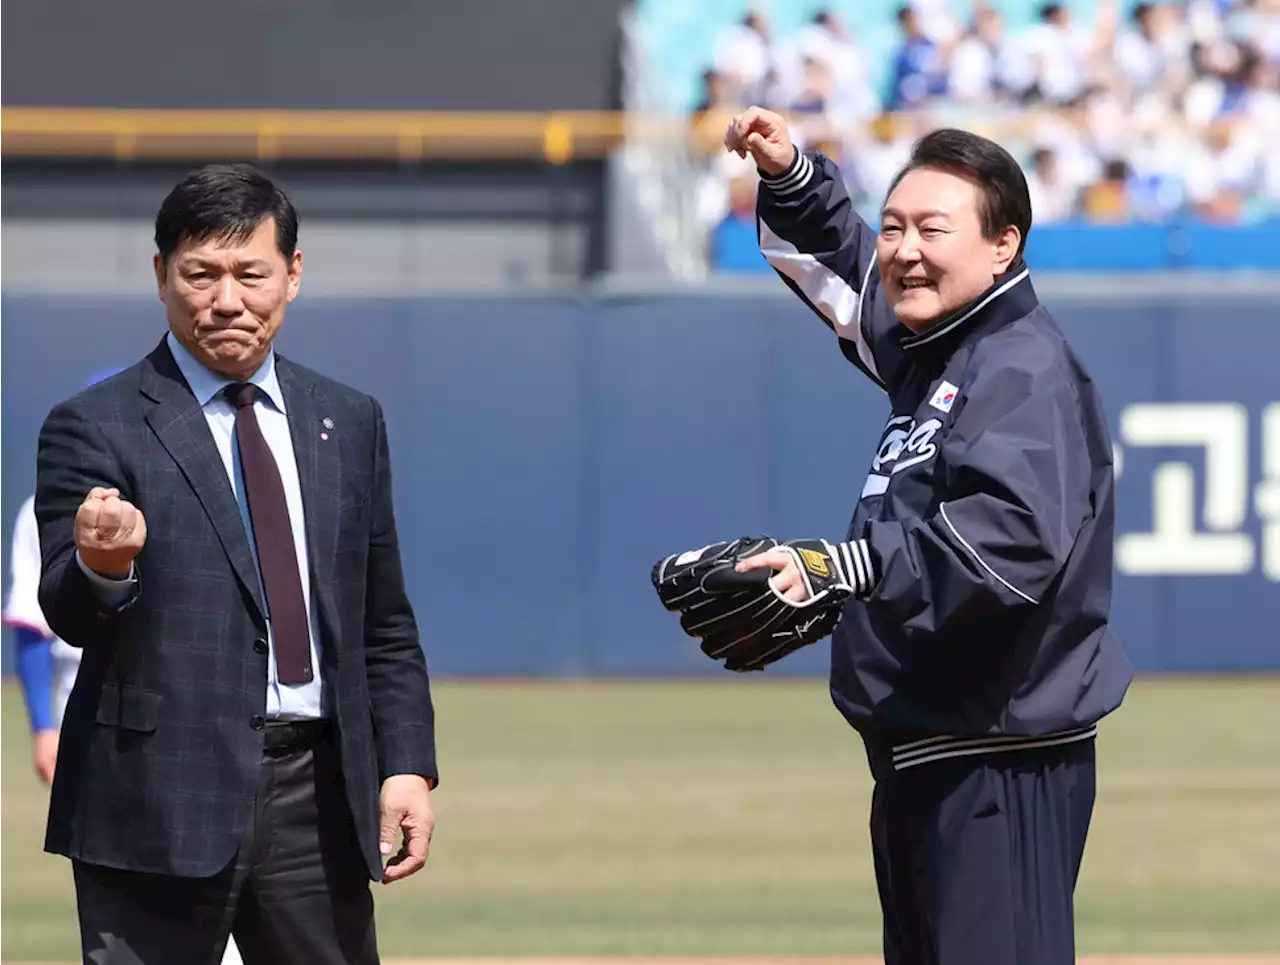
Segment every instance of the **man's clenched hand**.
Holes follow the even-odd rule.
[[[729,125],[724,140],[726,149],[744,158],[750,153],[758,169],[768,176],[775,177],[786,172],[795,159],[795,150],[785,121],[780,114],[758,107],[751,107],[744,112],[736,116]]]

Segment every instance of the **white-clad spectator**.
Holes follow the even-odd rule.
[[[945,49],[958,38],[960,31],[953,13],[953,0],[909,0],[910,6],[918,15],[923,33],[934,43]]]
[[[1094,152],[1103,158],[1124,158],[1132,146],[1134,133],[1132,121],[1131,106],[1119,88],[1109,85],[1097,85],[1089,90],[1084,97],[1085,117],[1088,138]]]
[[[834,137],[838,142],[837,128],[843,121],[835,107],[836,85],[832,71],[824,61],[813,58],[805,58],[803,80],[800,92],[789,105],[789,112],[792,118],[791,129],[794,141],[802,151],[817,142],[830,142]]]
[[[1047,147],[1039,147],[1033,153],[1031,172],[1026,176],[1032,207],[1032,225],[1050,224],[1071,220],[1075,213],[1078,186],[1071,183],[1064,177],[1058,165],[1058,160],[1053,150]]]
[[[845,24],[837,14],[829,10],[822,10],[798,30],[792,39],[785,57],[789,82],[784,102],[797,99],[805,81],[805,61],[817,61],[830,73],[833,87],[829,100],[831,109],[846,121],[859,122],[873,118],[880,108],[876,92],[871,88],[865,51],[853,41]]]
[[[1233,0],[1184,0],[1183,19],[1192,41],[1196,43],[1213,43],[1223,38],[1225,29],[1224,18],[1233,4]]]
[[[852,146],[852,178],[856,187],[850,194],[857,199],[855,207],[874,223],[879,222],[879,209],[886,197],[892,180],[909,159],[916,133],[907,122],[906,117],[883,113],[865,129],[868,135],[857,138]]]
[[[1020,40],[1029,59],[1034,89],[1042,99],[1052,104],[1065,104],[1076,98],[1094,78],[1096,58],[1110,46],[1111,32],[1114,28],[1112,4],[1099,0],[1097,18],[1093,27],[1074,24],[1068,5],[1064,3],[1047,3],[1040,10],[1041,22],[1028,29]]]
[[[743,93],[744,102],[757,103],[765,100],[774,79],[774,55],[768,23],[762,12],[752,11],[739,22],[731,25],[722,32],[716,40],[713,61],[714,69],[733,78]]]
[[[1012,53],[1004,35],[1003,23],[997,10],[982,6],[976,13],[972,28],[954,47],[951,57],[948,95],[951,100],[965,104],[985,104],[1005,99],[1008,91],[1016,85],[1012,82]]]
[[[1149,91],[1165,85],[1183,86],[1189,78],[1189,37],[1178,17],[1178,9],[1169,3],[1143,3],[1136,4],[1132,14],[1133,28],[1123,32],[1117,39],[1115,47],[1116,64],[1122,76],[1136,94]]]
[[[734,181],[755,176],[755,167],[749,159],[743,159],[731,152],[721,151],[719,156],[713,156],[697,178],[693,204],[697,221],[704,230],[709,230],[725,218],[731,207],[731,186]]]
[[[1280,217],[1280,152],[1272,151],[1265,151],[1261,160],[1260,183],[1260,196],[1259,200],[1264,209],[1264,213],[1274,217]]]
[[[1134,216],[1144,221],[1159,222],[1166,220],[1181,210],[1185,202],[1185,191],[1183,171],[1190,150],[1197,138],[1177,121],[1177,116],[1169,103],[1160,104],[1154,96],[1149,96],[1135,113],[1134,120],[1135,135],[1129,148],[1128,157],[1132,170]]]
[[[1211,43],[1193,45],[1191,53],[1191,66],[1193,78],[1182,98],[1183,113],[1187,123],[1197,130],[1203,130],[1218,116],[1226,100],[1227,78],[1238,72],[1243,62],[1243,55],[1239,46],[1226,39]]]
[[[1050,149],[1054,155],[1057,173],[1073,191],[1078,192],[1101,176],[1103,165],[1098,152],[1088,132],[1088,116],[1084,96],[1064,110],[1041,118],[1033,130],[1033,140],[1040,147]]]
[[[1204,138],[1192,149],[1185,171],[1187,196],[1196,214],[1207,220],[1219,223],[1237,223],[1245,212],[1246,201],[1263,187],[1263,173],[1262,154],[1256,134],[1245,125],[1235,124],[1224,118],[1211,124]]]
[[[1247,0],[1234,9],[1227,22],[1227,32],[1231,38],[1242,44],[1253,46],[1267,59],[1274,63],[1280,63],[1280,0]]]
[[[1265,95],[1259,100],[1255,95],[1269,84],[1267,67],[1259,51],[1254,46],[1224,42],[1211,49],[1210,74],[1201,77],[1188,88],[1185,104],[1188,119],[1197,126],[1202,128],[1224,118],[1237,118],[1247,117],[1251,108],[1265,111]]]
[[[834,74],[826,61],[808,56],[803,62],[802,82],[798,93],[789,106],[790,112],[805,117],[827,118],[832,109],[836,91],[836,83]]]
[[[1258,56],[1248,66],[1244,91],[1238,107],[1238,113],[1257,133],[1262,142],[1280,147],[1280,65]]]

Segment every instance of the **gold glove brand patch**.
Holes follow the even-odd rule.
[[[824,555],[815,551],[804,548],[796,548],[805,564],[806,568],[812,573],[825,578],[830,576],[830,572]]]

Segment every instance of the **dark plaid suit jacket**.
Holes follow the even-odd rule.
[[[46,850],[97,865],[180,876],[210,876],[230,863],[250,818],[260,770],[267,681],[264,608],[248,543],[228,477],[201,410],[164,342],[143,361],[52,409],[40,433],[36,503],[43,559],[40,602],[55,633],[84,652],[81,669],[65,714],[46,837]],[[413,773],[436,779],[433,709],[426,666],[413,614],[405,593],[393,511],[388,446],[381,408],[373,399],[277,356],[277,365],[300,476],[327,707],[337,730],[348,799],[371,878],[381,878],[378,838],[380,782],[390,774]],[[139,592],[119,610],[104,606],[75,561],[73,523],[78,506],[93,486],[116,487],[146,515],[148,541],[136,560]]]

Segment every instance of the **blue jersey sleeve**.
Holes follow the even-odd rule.
[[[14,627],[17,652],[16,669],[27,710],[32,732],[56,729],[52,702],[53,682],[53,663],[50,640],[36,631],[26,627]]]

